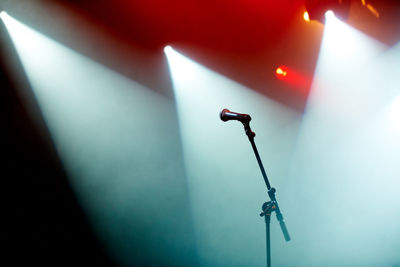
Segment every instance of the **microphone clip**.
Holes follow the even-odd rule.
[[[257,135],[251,130],[249,123],[250,122],[242,122],[242,123],[244,127],[245,132],[249,139],[252,138],[250,139],[255,139],[253,138]]]
[[[265,202],[262,206],[262,212],[260,213],[260,217],[269,216],[271,216],[271,213],[276,210],[276,208],[275,201],[267,201],[269,202]]]

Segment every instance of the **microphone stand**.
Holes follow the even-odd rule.
[[[255,133],[251,129],[248,121],[242,121],[245,131],[246,135],[247,135],[252,147],[263,177],[268,190],[268,194],[271,201],[265,202],[262,206],[262,211],[260,214],[260,216],[265,218],[266,230],[266,251],[267,267],[271,267],[271,260],[270,237],[270,221],[271,213],[275,211],[278,220],[283,234],[286,241],[290,241],[290,237],[287,229],[285,224],[283,216],[279,208],[278,203],[275,196],[276,190],[275,188],[271,187],[266,173],[254,141]]]

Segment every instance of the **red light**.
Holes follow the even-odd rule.
[[[281,79],[286,76],[287,76],[288,72],[287,74],[287,68],[285,66],[281,66],[277,68],[276,71],[276,76]]]
[[[311,84],[311,78],[299,72],[284,65],[282,65],[277,68],[276,69],[275,74],[278,79],[286,83],[297,90],[297,91],[305,93],[309,91],[308,90]]]

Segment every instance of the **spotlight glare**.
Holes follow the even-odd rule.
[[[169,45],[168,45],[164,47],[164,53],[167,53],[165,54],[172,52],[173,50],[173,48]]]
[[[328,10],[327,12],[326,10],[325,17],[327,19],[331,19],[335,18],[335,15],[333,11],[332,10]]]
[[[309,14],[306,10],[303,15],[303,19],[307,22],[311,21],[310,20]]]
[[[4,20],[7,16],[8,15],[5,11],[1,11],[0,14],[0,18]]]

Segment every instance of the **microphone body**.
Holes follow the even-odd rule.
[[[223,109],[220,114],[220,116],[221,120],[227,122],[225,121],[232,120],[237,120],[243,123],[247,123],[251,121],[251,119],[250,115],[246,114],[243,114],[230,111],[227,109]]]

